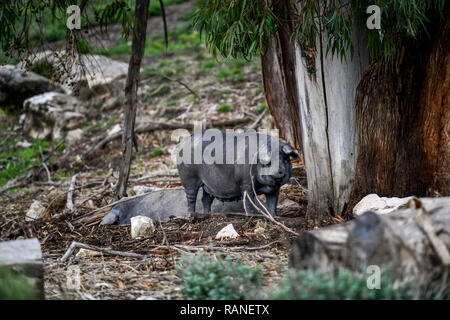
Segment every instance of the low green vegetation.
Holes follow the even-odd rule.
[[[38,294],[36,288],[29,283],[28,279],[24,276],[16,273],[5,267],[0,267],[0,300],[23,300],[38,299]]]
[[[257,108],[257,113],[260,114],[267,108],[267,104],[268,103],[264,102],[260,104],[259,104]]]
[[[0,186],[5,185],[8,181],[17,177],[25,173],[25,169],[26,169],[34,165],[39,165],[41,161],[40,151],[39,146],[43,151],[43,152],[51,146],[50,142],[43,140],[36,140],[29,148],[18,149],[12,144],[17,141],[5,141],[5,143],[10,143],[10,147],[11,151],[4,152],[0,154]],[[61,145],[58,149],[58,152],[63,151],[65,146]],[[54,148],[58,143],[59,142],[54,142]]]
[[[242,70],[239,68],[220,67],[216,77],[219,81],[245,82],[245,78],[242,75]]]
[[[154,16],[158,16],[162,15],[162,10],[159,1],[150,1],[149,6],[149,17]],[[189,0],[163,0],[164,6],[166,7],[170,5],[179,4],[187,1]]]
[[[162,148],[158,147],[151,149],[150,156],[153,157],[151,158],[160,156],[164,155],[164,150]]]
[[[69,174],[65,172],[61,172],[61,173],[56,174],[52,177],[56,180],[62,180],[67,178],[71,176]]]
[[[226,104],[222,104],[217,108],[218,112],[223,113],[230,112],[232,108],[231,107],[230,105]]]
[[[6,56],[4,52],[0,49],[0,65],[16,65],[17,63],[18,62],[14,59],[8,56]]]
[[[185,50],[197,49],[203,44],[198,32],[193,32],[190,27],[190,23],[186,22],[179,26],[177,30],[168,33],[169,40],[167,49],[166,49],[164,37],[150,35],[147,39],[144,54],[145,55],[159,55],[168,51],[175,52],[181,52]],[[97,54],[109,56],[114,55],[127,55],[131,54],[131,42],[124,42],[115,47],[102,49],[95,52]]]
[[[220,256],[195,255],[197,256],[184,256],[176,263],[176,269],[183,280],[182,293],[184,298],[197,300],[208,299],[253,299],[310,300],[356,300],[363,299],[382,300],[409,299],[413,298],[408,291],[410,289],[398,290],[394,289],[389,278],[383,274],[380,280],[380,288],[368,289],[366,276],[351,271],[347,269],[335,273],[329,272],[315,272],[308,270],[289,270],[278,286],[273,287],[265,293],[262,287],[262,271],[260,267],[254,268],[247,265],[239,259],[232,260],[229,256],[224,259]]]
[[[76,50],[81,54],[89,54],[93,51],[91,43],[86,39],[78,39],[75,45]]]
[[[255,269],[245,264],[241,260],[233,261],[228,257],[224,259],[219,255],[212,257],[204,255],[198,255],[194,256],[185,256],[180,259],[177,265],[177,271],[185,281],[182,287],[183,298],[191,300],[223,300],[227,299],[238,300],[246,299],[253,292],[253,288],[256,290],[262,286],[262,269],[258,268]]]
[[[337,274],[329,272],[314,272],[307,270],[290,270],[276,291],[268,296],[270,299],[293,300],[386,300],[409,299],[413,298],[405,292],[400,291],[393,288],[390,281],[387,276],[381,276],[380,289],[369,289],[367,285],[367,281],[364,276],[358,275],[347,269]]]

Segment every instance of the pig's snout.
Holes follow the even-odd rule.
[[[285,176],[285,170],[281,168],[280,168],[273,173],[273,178],[277,180],[282,180]]]

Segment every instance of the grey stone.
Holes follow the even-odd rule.
[[[57,85],[53,86],[50,80],[44,77],[32,72],[25,71],[15,66],[9,65],[0,66],[0,105],[7,106],[15,106],[19,108],[22,108],[24,100],[36,95],[50,91],[54,91],[64,93],[65,91],[61,86]]]
[[[105,56],[95,55],[83,55],[77,56],[75,61],[69,61],[63,57],[67,53],[63,50],[59,52],[46,51],[38,53],[33,61],[37,63],[42,60],[46,60],[52,64],[57,72],[61,75],[60,81],[68,90],[79,89],[80,85],[92,88],[109,83],[121,76],[127,74],[128,70],[128,64],[120,61],[113,60]],[[64,60],[64,65],[60,62]]]
[[[84,133],[84,132],[82,129],[78,128],[79,129],[72,130],[68,132],[67,131],[66,141],[69,146],[73,146],[75,145],[82,140]]]
[[[25,134],[35,139],[60,138],[64,137],[68,131],[76,129],[80,127],[85,123],[86,119],[82,112],[86,111],[82,108],[78,99],[72,96],[55,92],[48,92],[30,98],[24,101],[25,117],[23,128]]]

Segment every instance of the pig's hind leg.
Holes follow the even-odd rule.
[[[203,194],[202,198],[203,210],[205,212],[210,212],[211,210],[211,206],[214,199],[214,196],[210,195],[207,191],[204,185],[203,187]]]
[[[195,212],[196,208],[196,203],[198,191],[200,187],[200,183],[196,183],[198,184],[193,184],[188,186],[184,186],[186,195],[187,196],[188,206],[188,212],[190,213]]]

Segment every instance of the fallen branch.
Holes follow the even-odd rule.
[[[253,130],[257,128],[260,124],[262,120],[265,116],[267,113],[267,109],[268,111],[267,107],[259,116],[252,125],[251,125],[246,129],[249,130]]]
[[[188,123],[172,123],[158,122],[154,122],[147,125],[138,127],[135,129],[135,133],[145,133],[160,130],[172,130],[181,129],[194,130],[194,124]],[[105,137],[92,147],[83,153],[82,157],[86,159],[87,158],[101,148],[110,142],[122,137],[123,132],[122,130],[114,134]],[[251,118],[245,117],[245,118],[220,121],[216,121],[210,122],[206,124],[206,128],[217,127],[223,127],[241,125],[249,122]]]
[[[48,167],[45,162],[43,152],[41,146],[39,146],[39,149],[42,161],[42,165],[46,171],[48,179],[48,182],[53,182],[51,176],[50,171]]]
[[[106,248],[102,248],[95,246],[89,245],[82,243],[74,241],[73,241],[66,252],[60,260],[61,263],[65,263],[66,261],[73,253],[77,248],[81,248],[89,250],[96,251],[111,255],[115,255],[125,257],[131,258],[135,258],[143,260],[147,259],[147,256],[130,252],[123,252],[110,249]]]
[[[280,242],[278,241],[273,241],[273,242],[260,246],[256,247],[252,247],[238,246],[231,247],[209,246],[192,246],[175,244],[170,246],[166,246],[162,245],[158,246],[151,250],[164,249],[179,249],[185,251],[241,251],[255,251],[265,249],[273,245],[274,244]]]
[[[150,191],[142,194],[130,197],[123,198],[117,201],[115,201],[111,203],[100,208],[94,210],[80,217],[77,217],[73,222],[77,224],[90,223],[97,219],[97,218],[101,218],[103,213],[101,213],[101,212],[108,208],[112,207],[117,204],[124,202],[141,197],[145,196],[153,192],[154,191]],[[102,214],[98,214],[97,216],[97,212]]]
[[[69,211],[72,212],[74,211],[75,207],[73,203],[73,193],[75,189],[76,179],[79,174],[79,172],[72,177],[72,179],[67,196],[67,201],[66,206]]]
[[[194,95],[196,96],[196,98],[200,100],[201,99],[199,95],[192,89],[186,84],[180,80],[178,79],[172,78],[162,73],[160,73],[161,76],[171,81],[174,81],[178,83],[183,86]]]
[[[266,213],[258,207],[256,205],[251,199],[248,195],[248,192],[246,191],[245,190],[244,197],[248,197],[248,198],[250,202],[263,216],[265,218],[271,222],[279,226],[286,231],[294,235],[299,236],[299,233],[298,233],[287,227],[282,223],[275,220],[270,214]],[[257,197],[255,198],[259,200]]]

